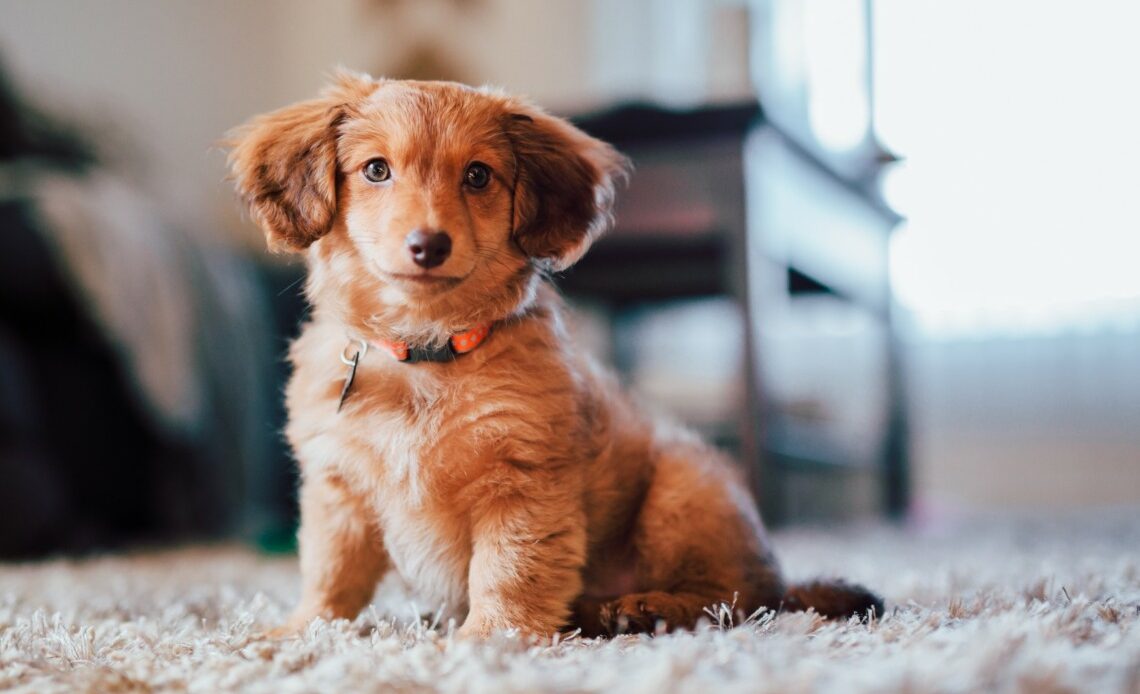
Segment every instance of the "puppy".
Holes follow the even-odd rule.
[[[342,72],[322,96],[255,118],[232,134],[229,162],[237,189],[273,248],[305,253],[312,315],[289,352],[294,371],[286,393],[289,416],[286,434],[302,470],[300,548],[302,598],[291,619],[278,633],[293,633],[314,618],[352,618],[367,604],[381,575],[394,568],[430,605],[444,605],[461,621],[460,636],[482,637],[510,627],[536,636],[576,627],[591,635],[693,627],[708,605],[733,601],[739,610],[809,608],[836,617],[882,610],[882,601],[864,589],[836,582],[788,588],[770,549],[757,511],[733,464],[685,430],[653,422],[630,405],[611,377],[575,348],[561,317],[564,308],[544,277],[576,262],[608,225],[616,184],[629,165],[613,148],[518,98],[452,83],[381,80]]]

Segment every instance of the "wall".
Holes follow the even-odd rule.
[[[117,0],[95,3],[48,0],[41,2],[4,2],[0,7],[0,54],[21,88],[52,111],[96,130],[96,140],[111,158],[125,160],[124,171],[138,178],[175,219],[211,234],[237,219],[231,196],[225,192],[220,152],[210,150],[223,134],[249,114],[281,102],[288,90],[283,76],[275,68],[277,38],[281,31],[279,15],[265,11],[269,3],[228,3],[218,0],[188,3]]]
[[[916,489],[920,513],[976,509],[1004,509],[1126,504],[1140,503],[1140,349],[1140,326],[1114,328],[1107,326],[1098,333],[1074,333],[1006,338],[913,339],[908,347]]]
[[[94,128],[102,148],[138,178],[175,219],[226,242],[236,237],[259,245],[251,226],[241,220],[224,175],[224,156],[215,145],[227,130],[252,115],[314,94],[334,65],[343,64],[380,74],[400,64],[400,57],[420,36],[431,36],[453,56],[450,61],[474,81],[491,80],[556,106],[569,108],[585,100],[585,5],[571,0],[536,3],[500,0],[477,3],[479,10],[440,15],[440,3],[412,3],[396,12],[359,0],[339,0],[318,3],[301,0],[158,2],[111,0],[95,3],[57,0],[11,1],[0,3],[0,55],[22,89],[53,111]]]
[[[668,93],[673,85],[692,94],[728,98],[748,96],[746,22],[738,21],[723,40],[708,39],[744,8],[707,5],[697,0],[641,0],[635,12],[614,17],[613,4],[599,0],[471,0],[467,2],[348,0],[196,0],[192,2],[0,0],[0,58],[24,90],[54,111],[96,128],[104,150],[127,161],[127,166],[174,218],[187,226],[226,242],[235,240],[261,247],[255,231],[241,218],[224,176],[224,154],[214,146],[227,130],[252,115],[314,94],[334,66],[341,64],[380,75],[400,72],[416,47],[431,43],[448,73],[475,84],[490,83],[528,95],[555,111],[574,112],[623,98]],[[688,47],[677,47],[673,59],[703,66],[699,74],[675,77],[641,53],[646,45],[662,55],[672,43],[672,33],[686,30]],[[695,34],[683,22],[695,15],[701,33]]]

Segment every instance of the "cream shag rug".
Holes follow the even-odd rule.
[[[221,691],[284,692],[452,691],[661,692],[935,691],[1140,692],[1140,510],[1125,510],[1090,518],[976,521],[942,529],[904,530],[873,526],[833,533],[796,531],[778,534],[775,541],[790,576],[841,575],[866,583],[887,596],[887,614],[875,624],[825,623],[809,613],[760,616],[734,627],[723,615],[697,633],[597,641],[573,638],[551,645],[528,645],[507,634],[482,645],[452,640],[448,627],[417,618],[432,606],[411,604],[394,583],[384,583],[374,606],[353,622],[315,623],[299,641],[267,642],[253,638],[260,629],[280,623],[298,593],[294,559],[263,557],[240,547],[206,547],[86,560],[0,566],[0,689],[32,692]]]

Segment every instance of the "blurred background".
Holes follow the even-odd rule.
[[[245,537],[268,548],[289,546],[295,476],[281,437],[285,346],[305,313],[297,261],[269,255],[227,185],[219,138],[252,115],[312,96],[338,63],[377,75],[491,83],[531,97],[631,155],[638,170],[619,204],[616,230],[557,283],[580,311],[575,332],[614,365],[648,406],[685,420],[740,457],[771,524],[881,519],[930,524],[972,513],[1050,511],[1140,503],[1140,95],[1135,87],[1140,7],[1128,1],[869,0],[194,0],[0,0],[0,489],[0,557],[23,557],[206,537]]]

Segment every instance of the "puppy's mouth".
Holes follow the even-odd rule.
[[[383,277],[390,281],[407,286],[441,289],[449,289],[461,283],[466,277],[460,277],[431,274],[427,272],[407,273],[399,273],[379,270]]]

